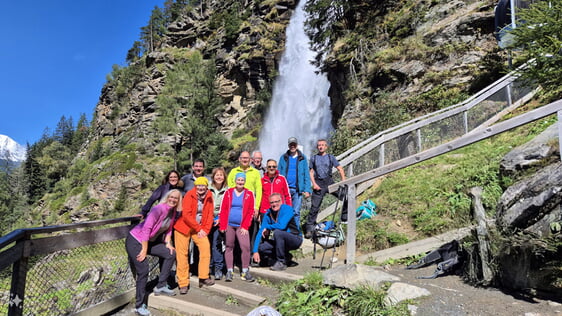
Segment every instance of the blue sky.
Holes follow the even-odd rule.
[[[111,72],[113,64],[126,65],[125,58],[134,41],[139,39],[141,27],[147,25],[152,9],[156,6],[162,8],[164,0],[36,0],[32,1],[4,1],[0,10],[0,58],[1,62],[0,81],[0,133],[8,136],[23,145],[36,142],[42,135],[45,128],[54,129],[61,116],[72,117],[75,125],[82,113],[91,119],[107,75]]]

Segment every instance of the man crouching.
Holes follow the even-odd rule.
[[[274,271],[286,270],[290,255],[288,251],[297,249],[301,246],[303,239],[299,226],[295,219],[292,207],[282,203],[282,196],[278,193],[272,193],[269,198],[270,207],[265,214],[255,240],[253,250],[253,260],[258,263],[261,261],[260,255],[273,258],[277,261],[269,268]]]

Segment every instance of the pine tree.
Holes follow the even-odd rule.
[[[516,54],[520,54],[519,58],[526,61],[534,58],[535,62],[530,64],[527,68],[522,70],[522,76],[538,83],[542,86],[544,92],[550,99],[559,99],[562,95],[562,66],[562,23],[562,0],[553,0],[551,1],[539,1],[531,4],[529,8],[520,10],[518,16],[518,20],[521,21],[517,27],[509,32],[513,35],[514,40],[508,48],[516,51]]]

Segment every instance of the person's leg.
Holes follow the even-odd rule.
[[[242,235],[241,231],[241,227],[236,230],[236,236],[238,240],[240,246],[241,252],[241,257],[242,269],[248,269],[250,262],[250,239],[249,234]]]
[[[213,266],[215,275],[218,273],[222,274],[224,266],[224,254],[222,250],[222,241],[221,234],[217,226],[212,228],[211,235],[212,240],[211,251],[211,265]]]
[[[227,269],[233,271],[234,261],[233,255],[235,244],[236,232],[234,227],[228,226],[226,231],[225,234],[225,243],[226,247],[225,254],[225,261]]]
[[[133,237],[129,234],[126,239],[126,250],[131,261],[134,265],[136,272],[136,295],[135,308],[139,308],[143,305],[146,293],[146,287],[148,276],[149,270],[149,266],[147,258],[144,261],[140,262],[135,258],[140,252],[142,248],[141,244]]]
[[[299,248],[302,243],[302,237],[285,231],[275,231],[275,252],[277,259],[277,261],[282,263],[286,265],[287,263],[286,256],[289,250],[294,250]]]
[[[206,236],[202,238],[198,237],[197,234],[192,234],[192,238],[199,251],[199,260],[198,273],[199,279],[208,279],[209,277],[210,254],[210,245],[209,240]]]
[[[313,231],[314,227],[315,227],[318,214],[323,198],[324,194],[322,189],[320,190],[313,190],[311,197],[311,208],[309,214],[308,214],[306,223],[305,228],[305,232],[307,235],[307,238],[311,238],[308,235],[308,234]]]
[[[267,259],[271,259],[276,260],[275,255],[275,241],[270,239],[269,239],[262,241],[258,248],[258,252],[260,253],[261,260],[263,261]],[[269,265],[272,263],[268,263],[264,265]]]
[[[190,236],[182,233],[176,230],[174,233],[174,237],[176,253],[176,273],[178,280],[178,285],[180,288],[189,286],[189,260],[188,256],[189,252]]]
[[[157,285],[157,288],[167,287],[167,280],[174,262],[176,256],[175,252],[170,252],[170,248],[169,250],[164,243],[158,242],[160,243],[149,243],[148,253],[151,255],[156,256],[162,259],[162,264],[160,268],[161,269]]]
[[[300,211],[302,200],[302,194],[298,192],[294,189],[290,189],[290,192],[292,201],[292,205],[297,223],[300,225]]]

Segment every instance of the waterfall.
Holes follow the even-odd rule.
[[[302,151],[309,157],[316,148],[316,141],[320,138],[328,138],[332,130],[331,121],[330,101],[328,95],[330,84],[325,75],[318,72],[318,68],[309,62],[314,59],[315,54],[309,47],[309,39],[304,30],[304,25],[306,17],[304,9],[306,1],[301,0],[292,16],[286,32],[286,47],[279,68],[279,75],[274,85],[272,99],[261,130],[259,140],[259,148],[263,154],[264,160],[271,158],[277,160],[288,148],[287,139],[293,136],[297,138]]]

